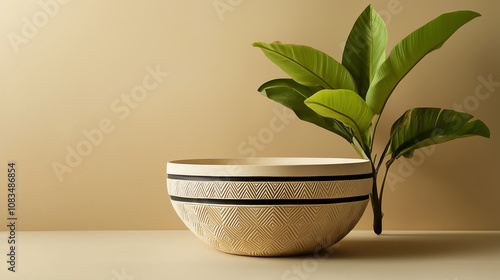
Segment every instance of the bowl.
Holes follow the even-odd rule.
[[[257,256],[283,256],[314,253],[334,245],[351,231],[360,219],[367,205],[372,186],[372,170],[370,161],[362,159],[328,158],[229,158],[225,159],[193,159],[167,162],[167,188],[173,208],[184,223],[195,235],[218,250],[231,254]]]

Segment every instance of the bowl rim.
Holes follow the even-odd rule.
[[[168,162],[166,168],[167,174],[172,175],[197,176],[220,177],[241,177],[245,176],[276,177],[333,176],[352,175],[364,175],[373,173],[370,161],[366,159],[354,158],[290,157],[236,157],[234,158],[209,158],[187,159],[173,160]]]

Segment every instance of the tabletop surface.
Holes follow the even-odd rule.
[[[385,231],[380,237],[369,231],[354,231],[334,246],[317,255],[271,258],[236,256],[219,252],[197,239],[190,231],[172,231],[41,231],[17,232],[16,273],[7,270],[7,232],[0,232],[0,253],[2,257],[0,279],[55,280],[59,279],[72,280],[144,280],[167,279],[287,279],[291,280],[320,279],[427,279],[433,280],[500,279],[500,231]]]

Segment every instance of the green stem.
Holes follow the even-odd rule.
[[[361,147],[365,154],[371,162],[371,149],[368,150],[364,143],[364,140],[363,135],[359,129],[357,129],[358,134],[360,138],[358,141],[360,143]]]
[[[381,114],[377,116],[375,123],[374,128],[372,132],[372,137],[370,145],[370,150],[373,150],[373,146],[375,135],[376,130],[381,116]]]
[[[384,175],[381,187],[379,199],[380,205],[382,205],[382,200],[383,196],[384,188],[386,180],[386,179],[390,165],[390,164],[388,165],[386,169]]]
[[[378,235],[380,235],[382,231],[382,214],[380,201],[377,192],[377,182],[375,174],[374,175],[373,185],[372,188],[371,201],[373,212],[374,217],[373,218],[373,226],[374,232]]]
[[[390,139],[389,141],[381,155],[380,160],[379,158],[379,162],[376,169],[374,169],[378,172],[383,162],[383,161],[387,155],[386,153],[387,153],[390,143]]]
[[[374,217],[373,224],[374,232],[378,235],[380,235],[382,231],[382,220],[383,216],[382,207],[382,201],[385,184],[388,172],[391,165],[394,159],[390,159],[387,164],[382,183],[380,191],[380,195],[378,195],[377,183],[377,179],[378,169],[380,165],[378,167],[374,172],[373,184],[371,198],[372,205]],[[382,162],[382,157],[381,160]]]
[[[372,185],[372,191],[370,196],[373,213],[374,216],[373,221],[373,226],[374,232],[378,235],[380,235],[382,231],[382,217],[381,206],[378,194],[377,181],[377,172],[373,163],[372,161],[373,182]]]
[[[392,134],[380,157],[377,165],[375,169],[376,162],[372,161],[373,179],[372,191],[371,196],[371,201],[373,212],[373,226],[374,232],[379,236],[382,232],[382,220],[383,216],[382,207],[382,198],[386,179],[389,167],[392,163],[393,159],[389,159],[382,183],[379,196],[378,192],[377,181],[377,176],[380,168],[387,154],[390,144],[393,135]],[[373,149],[373,145],[376,131],[381,115],[380,113],[376,119],[372,134],[370,146],[370,151],[374,150]]]

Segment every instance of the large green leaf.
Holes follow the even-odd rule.
[[[253,46],[261,48],[265,55],[285,72],[293,79],[300,84],[307,86],[320,86],[331,89],[348,89],[356,91],[356,85],[351,75],[347,69],[333,58],[322,52],[307,46],[288,44],[274,43],[270,44],[258,42],[253,44]]]
[[[440,48],[451,35],[463,25],[481,14],[471,11],[458,11],[441,15],[412,33],[397,44],[386,59],[379,68],[374,77],[366,96],[366,102],[375,114],[381,114],[387,101],[394,89],[400,81],[424,56],[432,51]]]
[[[388,154],[392,154],[392,159],[396,159],[401,156],[412,158],[415,149],[449,141],[458,138],[474,136],[481,136],[489,138],[490,134],[489,130],[485,124],[479,120],[470,121],[473,117],[472,115],[451,110],[436,108],[415,108],[405,112],[393,125],[391,129],[391,140]]]
[[[352,75],[356,83],[359,95],[364,99],[368,90],[369,86],[375,75],[379,67],[385,59],[386,55],[385,51],[387,43],[387,30],[384,22],[370,4],[357,19],[349,35],[343,52],[342,63]]]
[[[339,135],[351,143],[353,142],[353,137],[352,130],[346,127],[339,121],[321,116],[305,105],[304,100],[323,88],[319,87],[309,87],[299,84],[291,79],[276,79],[265,83],[257,90],[267,97],[293,110],[300,119],[317,125]]]
[[[355,135],[362,145],[367,146],[368,137],[367,136],[373,115],[372,111],[358,94],[350,90],[344,89],[330,90],[332,89],[326,89],[319,91],[307,99],[306,99],[305,104],[322,116],[336,119],[354,130]]]

